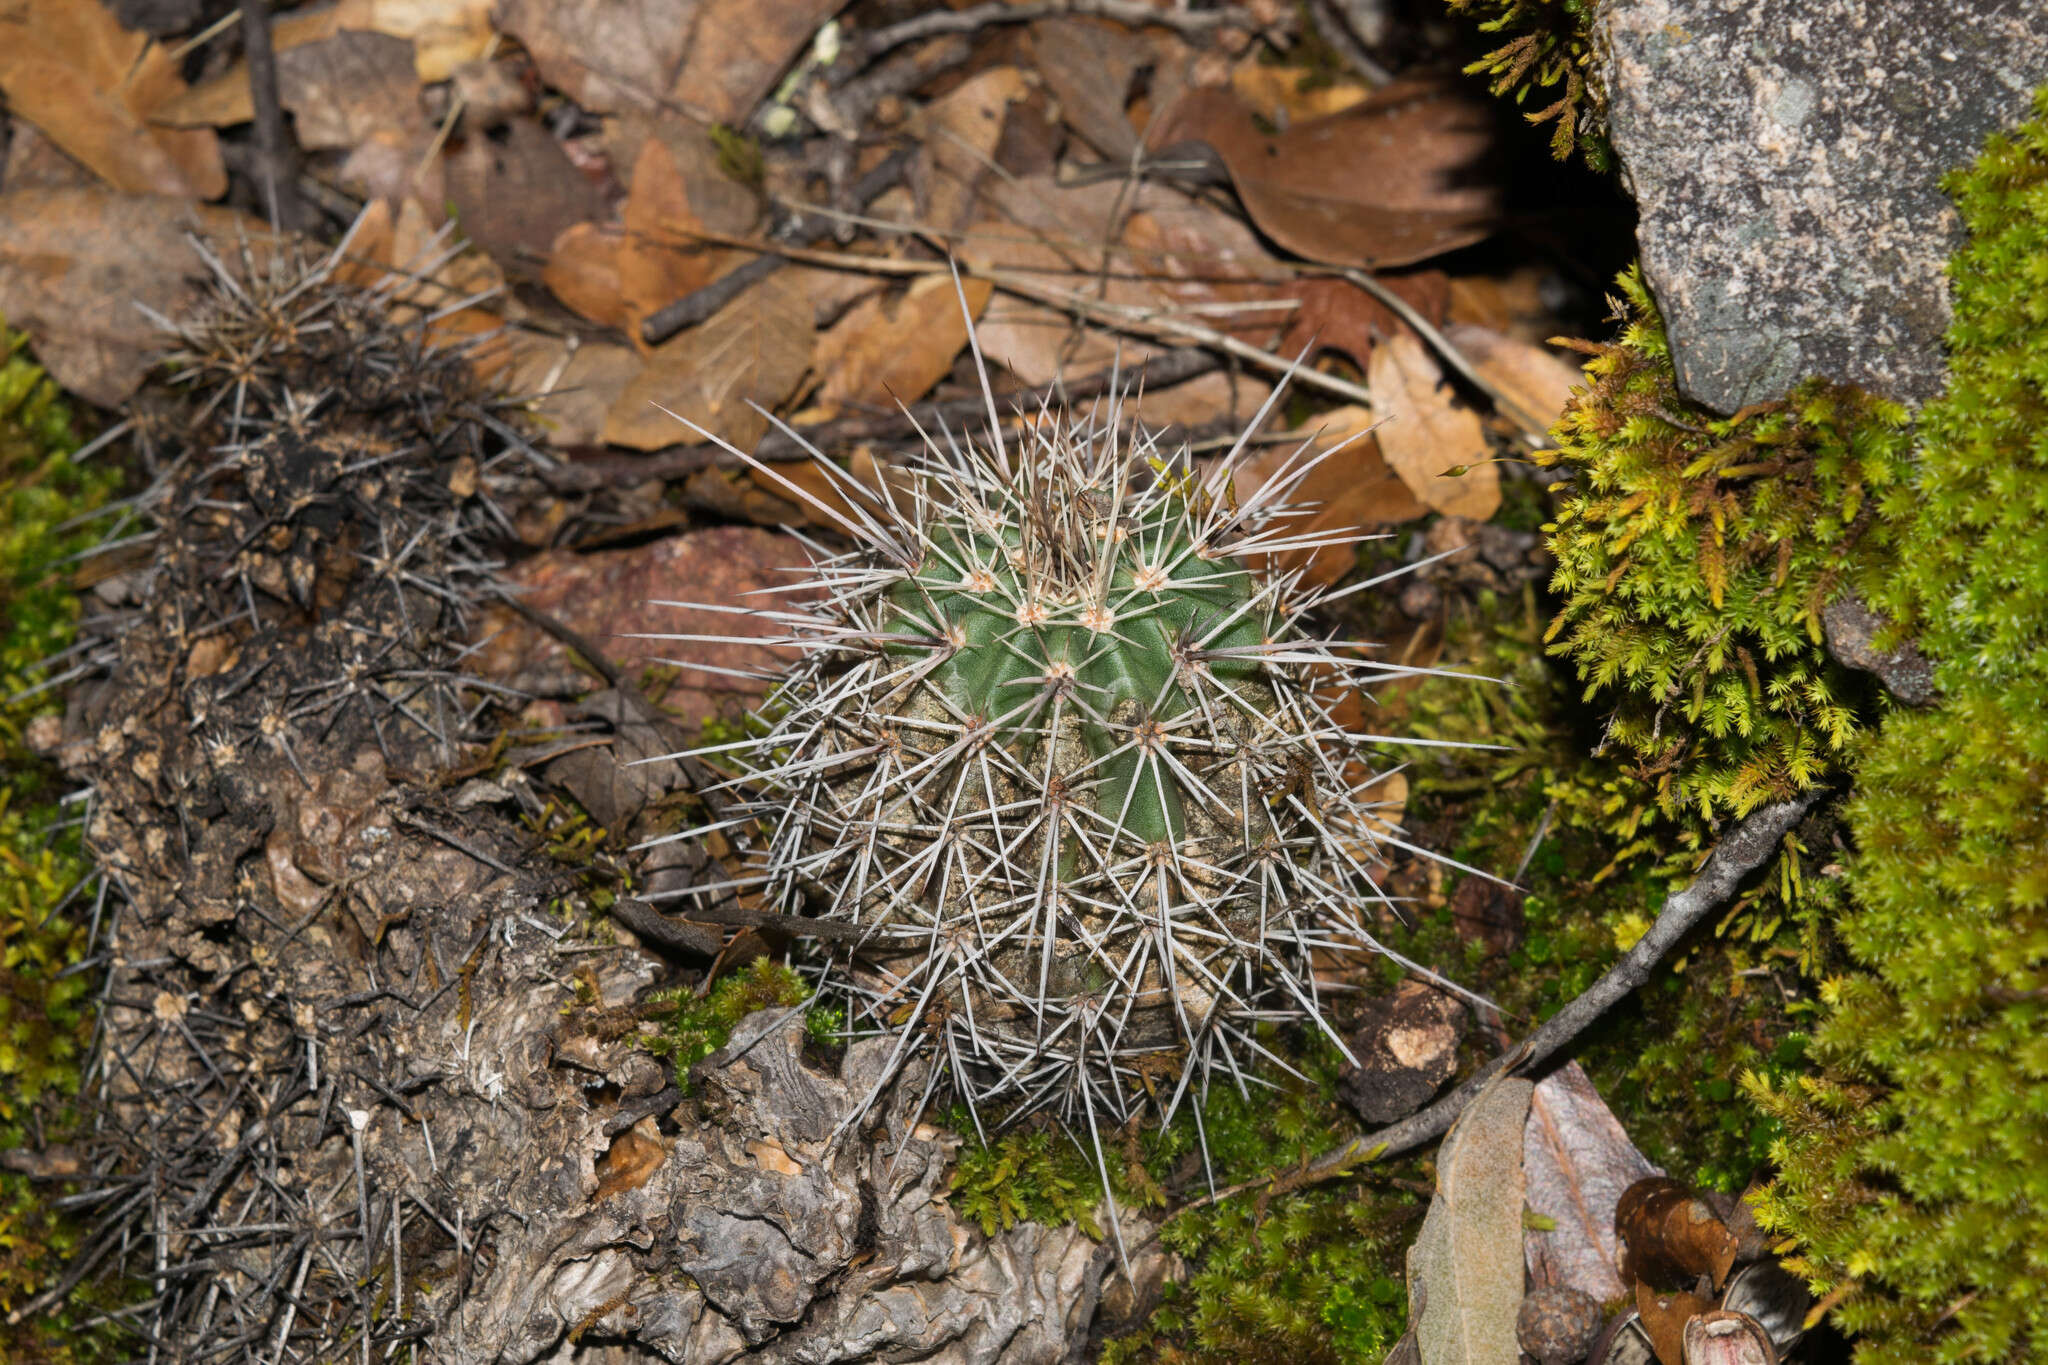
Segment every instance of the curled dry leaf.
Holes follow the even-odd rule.
[[[1002,271],[1035,290],[1082,295],[1139,318],[1178,317],[1265,344],[1278,329],[1292,304],[1281,297],[1289,275],[1237,219],[1172,188],[1146,181],[1135,189],[1110,183],[1062,188],[1046,176],[991,183],[981,195],[985,214],[963,237],[958,254],[979,270]],[[1097,327],[1079,327],[1072,310],[1000,293],[990,303],[976,332],[985,353],[1034,387],[1049,384],[1061,375],[1103,370],[1118,359],[1133,366],[1155,348]]]
[[[263,253],[272,241],[267,225],[239,212],[202,204],[168,202],[158,197],[94,189],[20,191],[0,196],[0,315],[32,337],[38,358],[64,388],[102,406],[115,407],[133,393],[156,360],[163,341],[137,309],[140,304],[175,320],[201,299],[204,267],[185,234],[205,235],[224,248],[223,259],[235,258],[238,238]]]
[[[1408,1260],[1411,1303],[1422,1365],[1500,1365],[1517,1359],[1516,1323],[1522,1297],[1523,1275],[1520,1247],[1523,1202],[1522,1135],[1533,1085],[1519,1078],[1503,1077],[1490,1083],[1467,1107],[1444,1142],[1438,1158],[1437,1191]]]
[[[913,128],[922,143],[916,173],[926,221],[944,231],[964,226],[976,215],[976,197],[981,187],[995,174],[993,157],[1002,135],[1010,104],[1025,97],[1028,86],[1022,71],[1010,66],[997,66],[981,72],[923,108]]]
[[[1347,405],[1319,415],[1313,428],[1297,433],[1309,449],[1298,456],[1299,444],[1269,445],[1241,463],[1232,480],[1241,498],[1290,465],[1299,470],[1321,457],[1299,482],[1291,501],[1320,504],[1312,514],[1290,522],[1290,534],[1339,534],[1349,530],[1393,525],[1421,517],[1429,510],[1384,460],[1373,413],[1361,406]],[[1302,569],[1306,585],[1332,586],[1357,564],[1356,544],[1348,542],[1254,557],[1255,565],[1284,572]]]
[[[1681,1182],[1659,1176],[1637,1181],[1622,1194],[1616,1206],[1615,1228],[1626,1249],[1622,1267],[1623,1279],[1654,1286],[1686,1285],[1706,1274],[1717,1287],[1725,1281],[1739,1249],[1736,1240],[1703,1197]]]
[[[1546,1229],[1531,1228],[1523,1236],[1528,1269],[1533,1283],[1573,1288],[1606,1305],[1622,1299],[1628,1290],[1619,1273],[1616,1210],[1622,1194],[1639,1181],[1662,1174],[1635,1147],[1576,1061],[1548,1075],[1535,1089],[1525,1134],[1524,1151],[1528,1207],[1552,1225]]]
[[[769,423],[752,405],[770,409],[788,397],[808,370],[816,338],[809,300],[795,282],[778,273],[751,287],[703,323],[656,348],[607,415],[603,440],[643,451],[702,439],[676,420],[679,416],[743,449],[750,449]]]
[[[1547,433],[1582,380],[1579,366],[1543,347],[1483,327],[1454,323],[1445,329],[1445,336],[1494,389],[1506,416],[1530,433]]]
[[[446,161],[448,199],[471,241],[510,272],[526,279],[541,271],[561,233],[604,212],[600,193],[571,161],[558,142],[537,121],[522,119],[506,123],[500,136],[468,138]]]
[[[669,1155],[669,1145],[660,1133],[655,1117],[649,1116],[618,1135],[596,1166],[597,1184],[592,1196],[592,1203],[600,1203],[611,1197],[640,1187],[660,1168]]]
[[[1266,234],[1292,253],[1321,263],[1380,268],[1409,264],[1480,240],[1491,232],[1499,197],[1479,166],[1491,146],[1492,112],[1457,86],[1434,80],[1403,80],[1340,112],[1269,136],[1255,124],[1252,110],[1230,90],[1192,88],[1148,130],[1146,143],[1155,153],[1170,154],[1190,143],[1209,148],[1229,176],[1250,216]]]
[[[1096,19],[1063,17],[1038,21],[1031,29],[1037,70],[1058,102],[1063,122],[1111,162],[1126,163],[1140,141],[1126,111],[1126,100],[1138,71],[1150,61],[1150,50],[1144,40],[1127,28]]]
[[[1400,331],[1375,348],[1368,371],[1368,383],[1377,411],[1386,421],[1377,434],[1386,462],[1424,504],[1436,511],[1483,521],[1491,517],[1500,505],[1498,466],[1487,462],[1491,450],[1478,414],[1456,403],[1437,361],[1414,334]]]
[[[1712,1301],[1686,1291],[1659,1295],[1646,1284],[1638,1283],[1636,1287],[1637,1321],[1642,1331],[1649,1339],[1659,1365],[1685,1365],[1684,1337],[1686,1326],[1700,1315],[1713,1309]]]
[[[414,48],[409,41],[378,32],[341,28],[310,37],[304,24],[288,27],[280,20],[276,56],[279,102],[293,115],[295,141],[306,150],[352,149],[380,133],[397,132],[424,150],[423,119],[419,111]],[[156,122],[179,127],[228,127],[254,119],[253,102],[246,63],[240,63],[192,88],[153,115]]]
[[[73,0],[5,0],[0,6],[6,41],[0,43],[0,88],[10,109],[115,189],[128,193],[211,199],[224,193],[228,180],[214,132],[154,127],[150,121],[155,112],[184,93],[187,88],[171,52],[144,34],[123,29],[104,5]]]
[[[1276,349],[1285,356],[1333,350],[1348,356],[1362,374],[1367,371],[1373,349],[1382,340],[1407,326],[1393,311],[1351,280],[1328,276],[1300,279],[1286,291],[1299,302]],[[1443,321],[1450,293],[1450,281],[1439,271],[1427,270],[1384,276],[1379,282],[1417,310],[1432,325]]]
[[[967,321],[962,309],[962,293],[969,311],[979,317],[993,289],[986,280],[966,279],[957,293],[951,277],[933,274],[917,278],[903,294],[894,298],[872,297],[855,306],[819,340],[816,362],[823,381],[816,401],[832,410],[844,405],[875,407],[916,401],[948,373],[967,340]]]
[[[591,112],[659,114],[679,109],[707,122],[741,125],[840,0],[786,0],[765,6],[757,0],[496,0],[497,22],[527,49],[547,82]]]

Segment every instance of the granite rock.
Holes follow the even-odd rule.
[[[1613,144],[1641,213],[1638,236],[1644,272],[1664,312],[1679,381],[1687,395],[1723,413],[1779,396],[1800,378],[1817,373],[1916,403],[1939,393],[1950,306],[1942,268],[1962,237],[1960,219],[1939,187],[1943,174],[1972,160],[1989,133],[2025,118],[2030,90],[2048,80],[2048,7],[2009,0],[1815,0],[1802,4],[1696,0],[1616,0],[1602,7],[1597,34]]]

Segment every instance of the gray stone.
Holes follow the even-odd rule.
[[[1801,377],[1818,373],[1916,403],[1939,393],[1943,372],[1942,337],[1951,313],[1942,266],[1961,240],[1960,218],[1938,184],[1947,171],[1972,161],[1986,136],[2027,116],[2030,90],[2048,80],[2048,7],[2035,0],[1617,0],[1602,8],[1598,31],[1611,137],[1640,210],[1638,241],[1646,277],[1664,312],[1680,384],[1689,397],[1724,412],[1780,395]]]

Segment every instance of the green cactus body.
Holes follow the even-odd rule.
[[[1361,537],[1301,531],[1289,495],[1318,458],[1306,445],[1270,479],[1246,489],[1228,457],[1199,474],[1123,433],[1114,407],[1093,416],[1043,415],[1021,448],[935,440],[897,486],[871,490],[825,462],[838,502],[797,491],[856,541],[852,551],[815,554],[812,608],[765,614],[787,630],[781,636],[674,636],[796,646],[802,657],[781,675],[760,737],[699,752],[740,758],[746,800],[714,823],[752,838],[750,874],[713,892],[754,889],[783,911],[856,923],[863,936],[819,967],[822,993],[842,998],[853,1034],[893,1037],[892,1066],[928,1055],[927,1097],[942,1074],[975,1111],[1008,1121],[1047,1108],[1071,1126],[1123,1121],[1149,1102],[1165,1112],[1217,1074],[1240,1086],[1265,1050],[1256,1034],[1270,1020],[1322,1020],[1311,953],[1386,951],[1372,935],[1374,907],[1388,903],[1367,869],[1395,827],[1374,820],[1368,788],[1385,770],[1328,710],[1339,690],[1405,669],[1372,661],[1371,647],[1312,639],[1299,624],[1320,597],[1247,566],[1246,558]]]

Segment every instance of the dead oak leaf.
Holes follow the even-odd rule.
[[[817,367],[824,379],[816,401],[827,406],[887,406],[920,398],[948,373],[967,340],[968,315],[979,316],[993,291],[989,281],[965,279],[957,293],[950,276],[928,275],[915,280],[900,298],[868,298],[853,308],[819,340]]]
[[[1285,524],[1287,536],[1349,534],[1417,519],[1430,510],[1385,462],[1372,411],[1348,404],[1320,415],[1313,429],[1299,433],[1308,450],[1295,445],[1270,445],[1240,464],[1233,479],[1240,504],[1265,482],[1290,470],[1307,469],[1286,500],[1305,509]],[[1357,564],[1356,541],[1345,541],[1268,556],[1246,556],[1248,563],[1267,571],[1302,572],[1304,586],[1332,586]]]
[[[193,232],[223,241],[248,240],[259,248],[270,240],[267,226],[228,208],[92,189],[24,190],[0,196],[0,315],[32,337],[38,357],[62,387],[106,408],[116,406],[133,394],[160,354],[162,340],[137,310],[138,303],[176,321],[201,300],[204,268],[186,236]]]
[[[1446,338],[1493,388],[1505,414],[1525,431],[1542,434],[1552,426],[1583,379],[1579,366],[1543,347],[1502,334],[1489,328],[1459,323],[1446,328]]]
[[[655,348],[645,369],[632,380],[607,415],[602,438],[607,442],[645,451],[699,438],[676,420],[678,416],[742,449],[750,449],[769,424],[750,404],[770,409],[788,397],[809,369],[816,338],[810,302],[797,284],[778,273],[747,290],[702,324]]]
[[[1409,264],[1480,240],[1489,234],[1498,209],[1498,194],[1478,170],[1491,145],[1491,111],[1456,88],[1439,80],[1400,80],[1340,113],[1296,124],[1274,136],[1263,131],[1236,93],[1212,88],[1192,88],[1148,130],[1147,145],[1164,156],[1206,147],[1225,170],[1253,221],[1280,246],[1310,261],[1377,269]]]
[[[1421,502],[1436,511],[1484,521],[1500,507],[1498,467],[1488,461],[1490,448],[1478,413],[1457,404],[1439,365],[1420,340],[1404,330],[1374,349],[1367,374],[1376,412],[1387,421],[1377,434],[1386,461]]]
[[[75,0],[0,0],[0,89],[12,111],[41,130],[45,136],[119,192],[211,199],[226,191],[226,175],[217,138],[210,130],[178,130],[150,126],[151,114],[186,91],[184,80],[170,52],[143,34],[123,29],[103,5]]]
[[[1407,326],[1390,308],[1348,279],[1324,276],[1303,278],[1287,289],[1298,304],[1278,345],[1277,352],[1290,358],[1312,347],[1311,355],[1327,350],[1339,351],[1353,362],[1362,374],[1368,368],[1372,351],[1381,340]],[[1428,270],[1381,277],[1380,284],[1415,308],[1432,325],[1443,322],[1450,296],[1450,281],[1442,272]]]

